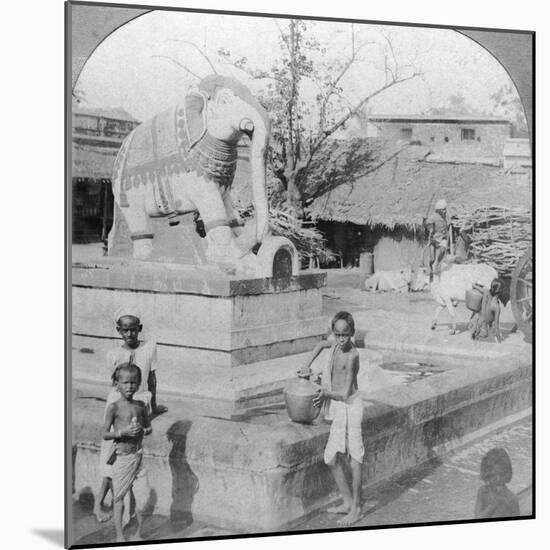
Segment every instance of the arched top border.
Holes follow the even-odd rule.
[[[86,62],[96,49],[106,38],[125,24],[157,9],[165,11],[179,11],[209,13],[209,10],[200,10],[169,8],[157,8],[146,6],[142,8],[119,5],[67,3],[67,20],[69,24],[68,32],[67,63],[72,62],[71,91],[73,91],[79,76]],[[481,46],[496,59],[505,70],[515,86],[523,106],[528,125],[531,142],[533,135],[533,103],[534,73],[533,69],[534,33],[513,31],[455,28],[444,26],[397,23],[401,26],[440,28],[457,32],[469,38]],[[251,15],[267,17],[287,17],[304,18],[293,15],[259,14],[212,11],[216,13],[231,15]],[[394,22],[361,21],[362,23],[398,25]],[[349,21],[325,18],[318,19],[339,22]],[[106,10],[109,6],[117,9]],[[303,19],[316,19],[313,17],[307,17]]]

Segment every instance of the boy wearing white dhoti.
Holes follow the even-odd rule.
[[[302,370],[307,371],[315,358],[324,348],[331,347],[330,359],[322,375],[322,386],[314,402],[317,406],[323,406],[325,419],[332,422],[324,456],[325,463],[329,466],[344,502],[341,506],[327,509],[329,513],[346,514],[338,523],[344,525],[351,525],[359,520],[361,512],[361,474],[364,451],[362,436],[362,419],[363,409],[361,396],[358,392],[357,376],[359,369],[359,355],[351,340],[355,330],[354,320],[351,314],[346,312],[338,312],[332,320],[332,328],[334,343],[322,342],[317,346],[310,357],[309,362]],[[351,490],[347,483],[341,459],[348,456],[352,474]]]
[[[142,537],[143,515],[150,492],[146,474],[142,466],[143,453],[142,444],[143,436],[150,434],[152,430],[146,405],[141,401],[133,399],[141,382],[141,371],[137,365],[130,363],[125,363],[118,366],[114,375],[116,380],[120,398],[109,405],[106,409],[103,430],[103,440],[115,442],[115,458],[112,471],[114,523],[117,535],[116,542],[124,542],[123,525],[124,497],[132,493],[135,499],[138,524],[138,537]]]
[[[156,343],[152,341],[139,341],[139,334],[143,329],[138,312],[134,309],[119,308],[115,313],[114,317],[116,328],[123,341],[121,346],[109,351],[107,355],[107,376],[112,380],[113,388],[107,397],[106,409],[113,403],[120,399],[121,395],[117,388],[114,374],[118,366],[125,363],[135,364],[141,369],[142,381],[134,398],[145,403],[148,414],[162,412],[167,409],[156,404]],[[105,499],[112,486],[112,467],[109,463],[114,451],[113,442],[104,440],[101,442],[99,471],[102,479],[94,507],[94,513],[99,522],[106,521],[111,517],[103,508]],[[129,505],[126,510],[129,514]]]

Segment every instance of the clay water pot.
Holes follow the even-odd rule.
[[[474,312],[479,312],[481,308],[482,300],[483,296],[482,293],[474,289],[466,290],[465,301],[466,307],[470,310]]]
[[[312,383],[309,379],[310,375],[298,375],[300,376],[283,389],[287,412],[291,420],[298,423],[310,424],[317,418],[320,412],[320,407],[313,406],[313,399],[317,394],[319,389],[318,385]]]

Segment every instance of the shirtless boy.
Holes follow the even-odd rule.
[[[499,279],[493,279],[490,285],[489,289],[479,284],[474,284],[473,288],[483,293],[482,302],[477,321],[474,325],[472,336],[473,339],[488,338],[493,334],[497,342],[502,342],[502,336],[500,326],[500,318],[501,304],[500,299],[503,288],[503,282]]]
[[[351,525],[359,520],[361,513],[361,474],[364,451],[362,436],[362,401],[358,391],[357,377],[359,369],[359,355],[351,340],[355,330],[354,318],[347,312],[338,312],[332,320],[333,344],[326,342],[319,343],[302,371],[307,371],[315,358],[323,349],[331,346],[331,358],[322,377],[323,384],[313,403],[317,406],[324,405],[324,418],[332,421],[329,437],[324,455],[325,463],[329,466],[343,500],[343,504],[334,508],[328,508],[328,513],[346,514],[338,523],[342,525]],[[352,474],[351,490],[348,485],[342,463],[347,456]]]
[[[135,364],[140,368],[146,387],[144,388],[140,383],[136,393],[136,399],[144,402],[148,409],[148,414],[164,412],[167,408],[156,404],[156,344],[152,341],[139,341],[139,335],[143,328],[138,314],[132,309],[120,308],[115,314],[116,329],[122,339],[122,345],[109,351],[107,355],[108,376],[112,379],[113,387],[107,398],[106,408],[121,397],[117,387],[117,383],[114,374],[119,365],[129,362]],[[111,487],[111,467],[107,462],[113,451],[112,441],[102,441],[99,466],[101,481],[94,507],[94,513],[98,521],[103,522],[111,518],[110,514],[104,510],[105,499]]]
[[[105,421],[103,429],[103,439],[107,441],[115,441],[116,455],[112,468],[113,499],[114,519],[117,542],[124,542],[122,519],[124,506],[123,501],[126,494],[131,491],[135,499],[138,524],[138,537],[142,537],[143,511],[149,496],[149,487],[145,470],[142,465],[143,454],[142,441],[144,435],[149,435],[152,430],[146,405],[141,401],[134,400],[134,396],[141,383],[141,371],[135,364],[125,363],[117,367],[115,374],[120,398],[108,406],[105,415]]]

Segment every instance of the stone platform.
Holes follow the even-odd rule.
[[[322,314],[322,288],[327,277],[323,274],[312,273],[285,278],[244,279],[209,268],[128,260],[106,260],[72,265],[72,380],[105,383],[109,378],[104,360],[108,350],[120,345],[120,338],[115,329],[114,313],[122,304],[142,313],[143,337],[157,342],[159,371],[158,378],[160,391],[200,399],[210,399],[217,414],[231,415],[234,408],[240,410],[281,400],[283,382],[293,375],[298,366],[291,357],[312,349],[329,328],[326,319]]]
[[[322,421],[310,426],[295,424],[289,421],[284,410],[267,411],[239,422],[196,415],[201,412],[195,407],[185,409],[169,400],[169,412],[153,419],[153,435],[146,440],[145,459],[154,493],[154,510],[173,519],[189,513],[195,519],[238,532],[271,532],[287,528],[323,507],[337,496],[330,473],[323,461],[323,452],[330,427]],[[531,354],[504,355],[481,363],[475,354],[461,357],[455,366],[448,357],[447,370],[427,379],[405,385],[396,384],[364,393],[363,437],[366,451],[363,470],[365,488],[386,480],[501,426],[529,414],[532,397]],[[103,403],[88,398],[86,406],[73,402],[73,440],[76,444],[76,491],[85,491],[97,485],[97,467]],[[417,360],[404,351],[402,360]],[[383,361],[396,358],[394,349]]]

